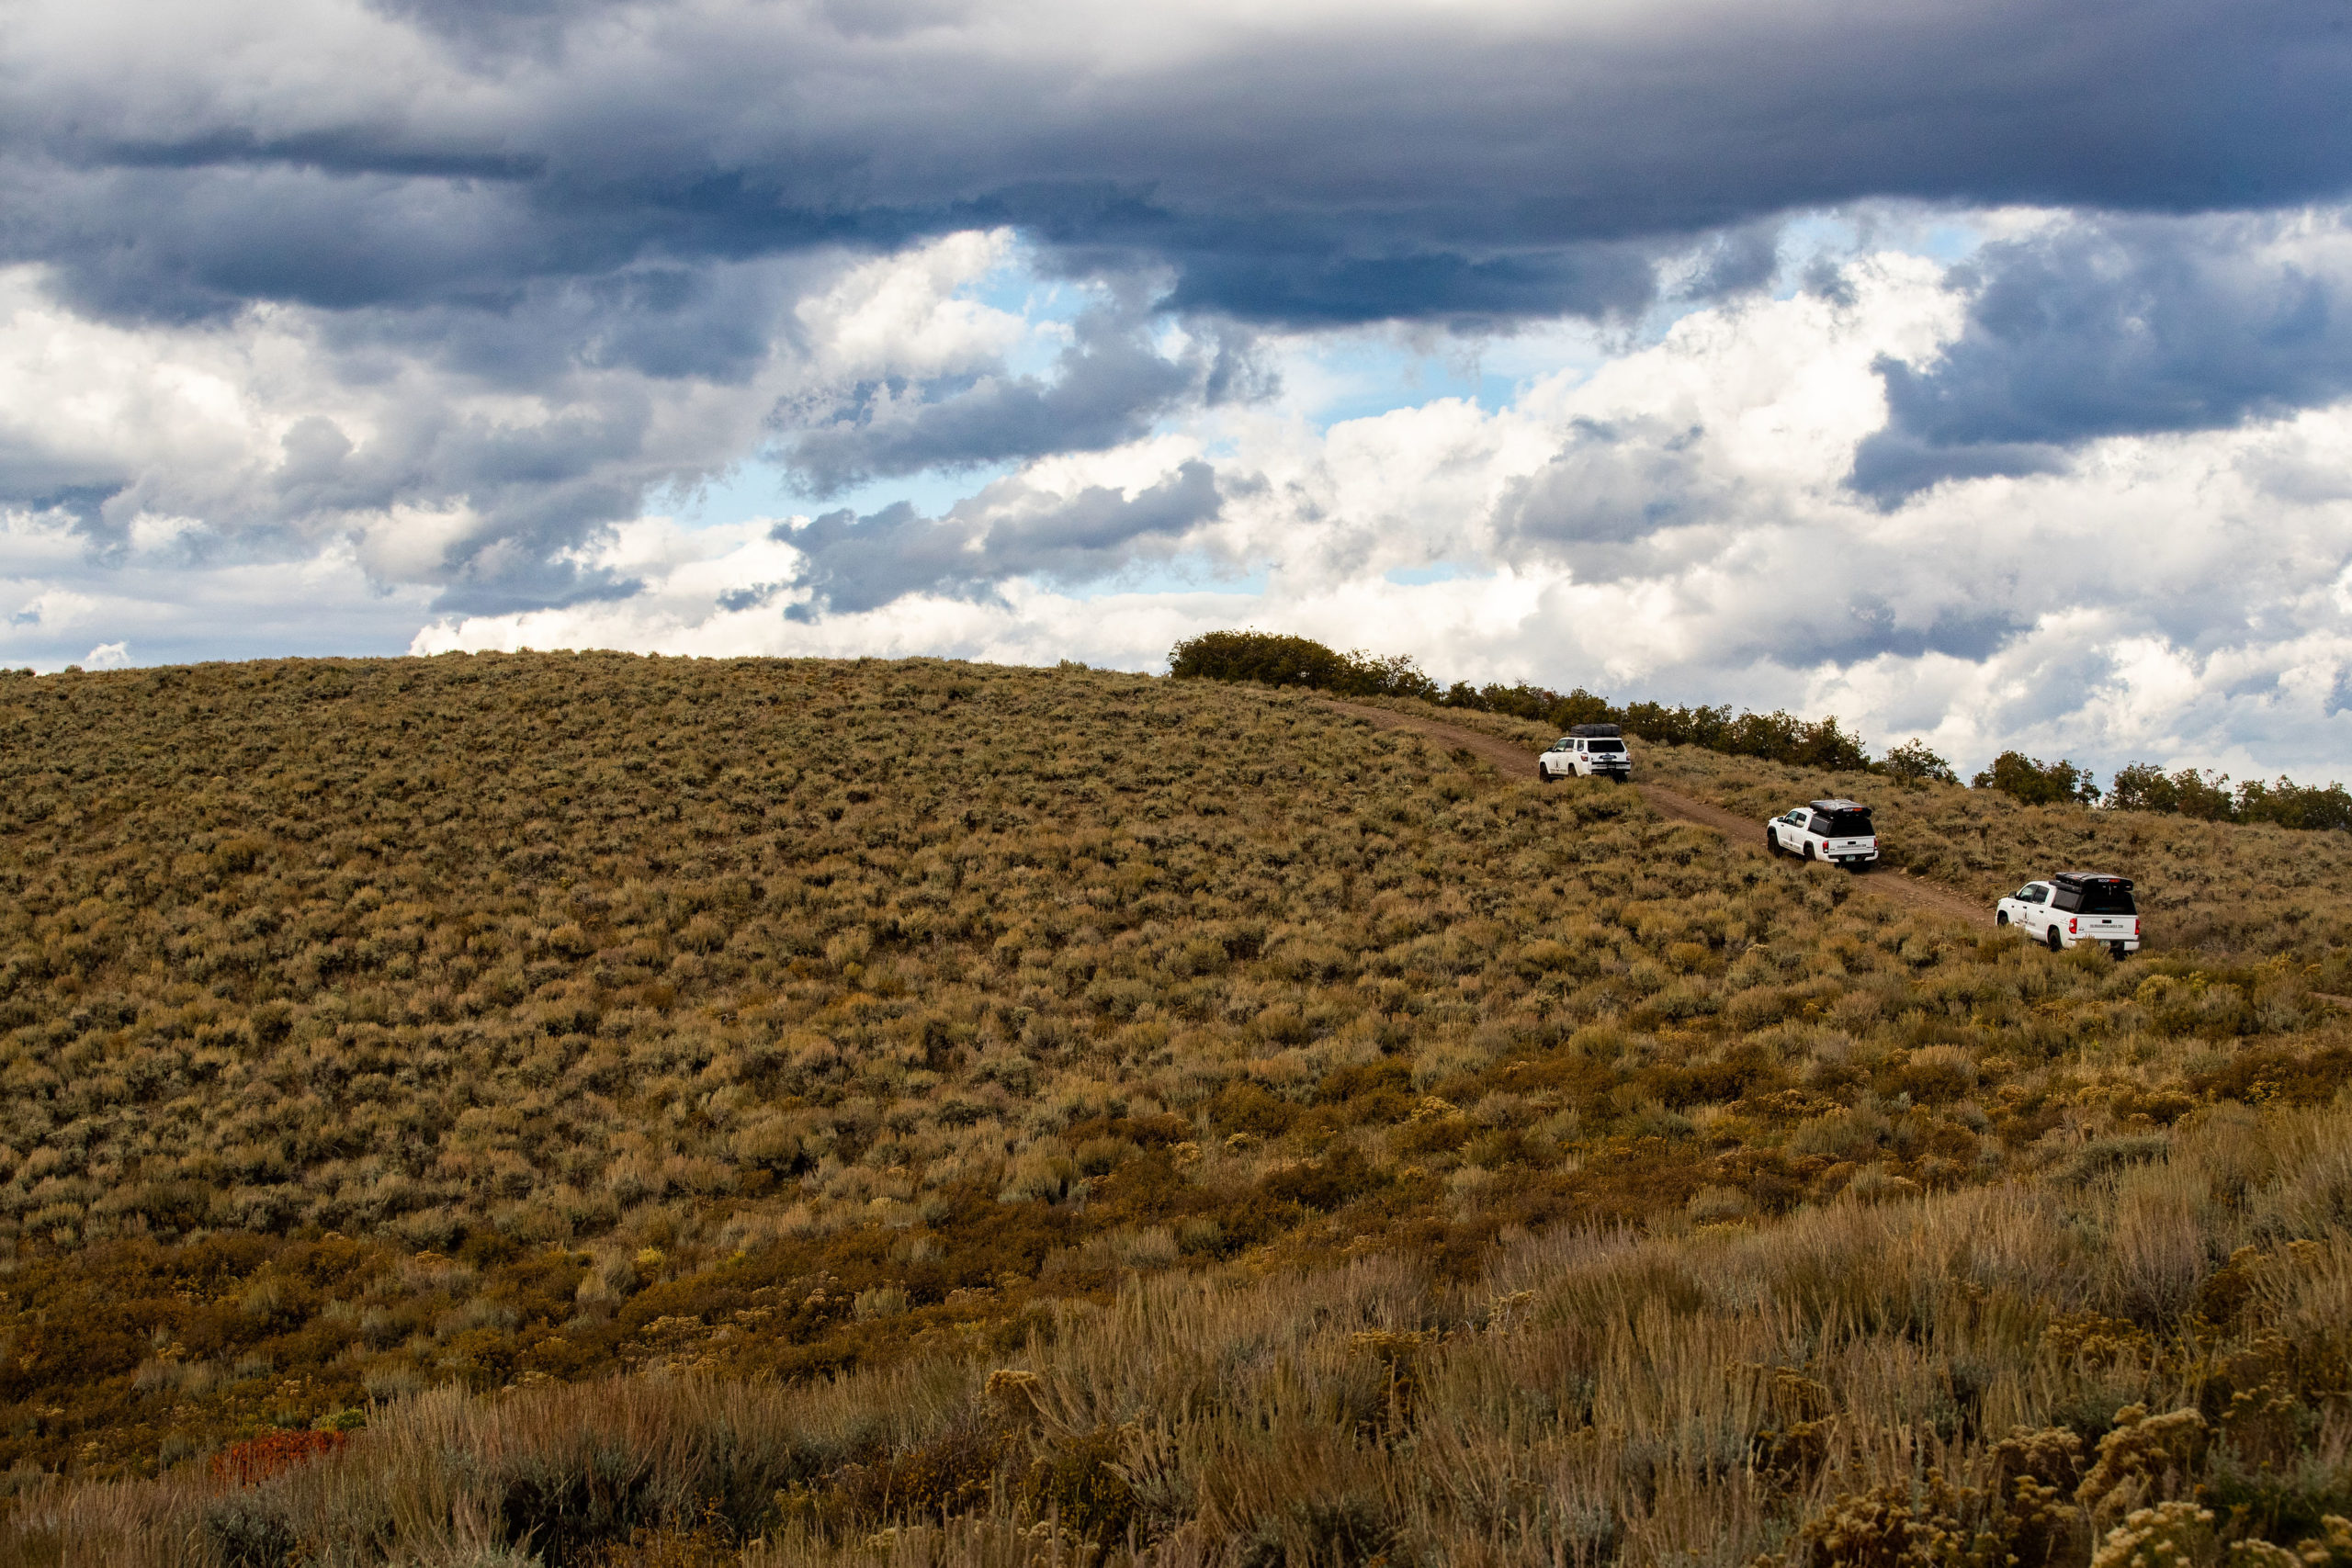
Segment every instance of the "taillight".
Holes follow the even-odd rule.
[[[2070,935],[2076,934],[2078,931],[2078,923],[2077,919],[2070,918],[2068,931]]]

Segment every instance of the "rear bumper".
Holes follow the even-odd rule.
[[[2061,933],[2062,947],[2069,950],[2080,946],[2104,948],[2120,953],[2137,953],[2143,945],[2139,937],[2117,937],[2089,933],[2083,933],[2070,936]]]

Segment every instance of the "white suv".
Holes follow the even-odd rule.
[[[1767,848],[1773,854],[1796,854],[1809,860],[1821,860],[1860,872],[1880,857],[1870,808],[1849,799],[1815,800],[1767,821]]]
[[[2130,879],[2100,874],[2060,873],[2047,881],[2032,882],[1996,902],[1996,926],[2019,928],[2055,953],[2086,942],[2108,948],[2117,959],[2142,947],[2141,925]]]
[[[1538,758],[1538,778],[1546,784],[1561,777],[1597,776],[1623,782],[1630,778],[1631,760],[1619,725],[1596,723],[1574,726]]]

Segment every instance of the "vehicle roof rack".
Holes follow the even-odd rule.
[[[1577,738],[1613,738],[1622,736],[1622,727],[1614,723],[1588,723],[1569,726],[1566,731],[1566,736]]]
[[[1828,812],[1859,812],[1866,815],[1870,813],[1871,808],[1852,800],[1841,798],[1817,799],[1809,803],[1814,809]]]
[[[2053,874],[2052,881],[2078,885],[2091,883],[2117,884],[2128,891],[2135,886],[2132,879],[2110,874],[2075,871]]]

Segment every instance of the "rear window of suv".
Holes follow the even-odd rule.
[[[2063,912],[2098,915],[2134,915],[2137,911],[2132,889],[2116,883],[2096,882],[2076,886],[2058,885],[2052,901],[2053,907]]]
[[[1625,749],[1622,740],[1613,739],[1595,739],[1587,742],[1587,750],[1591,752],[1623,752]]]

